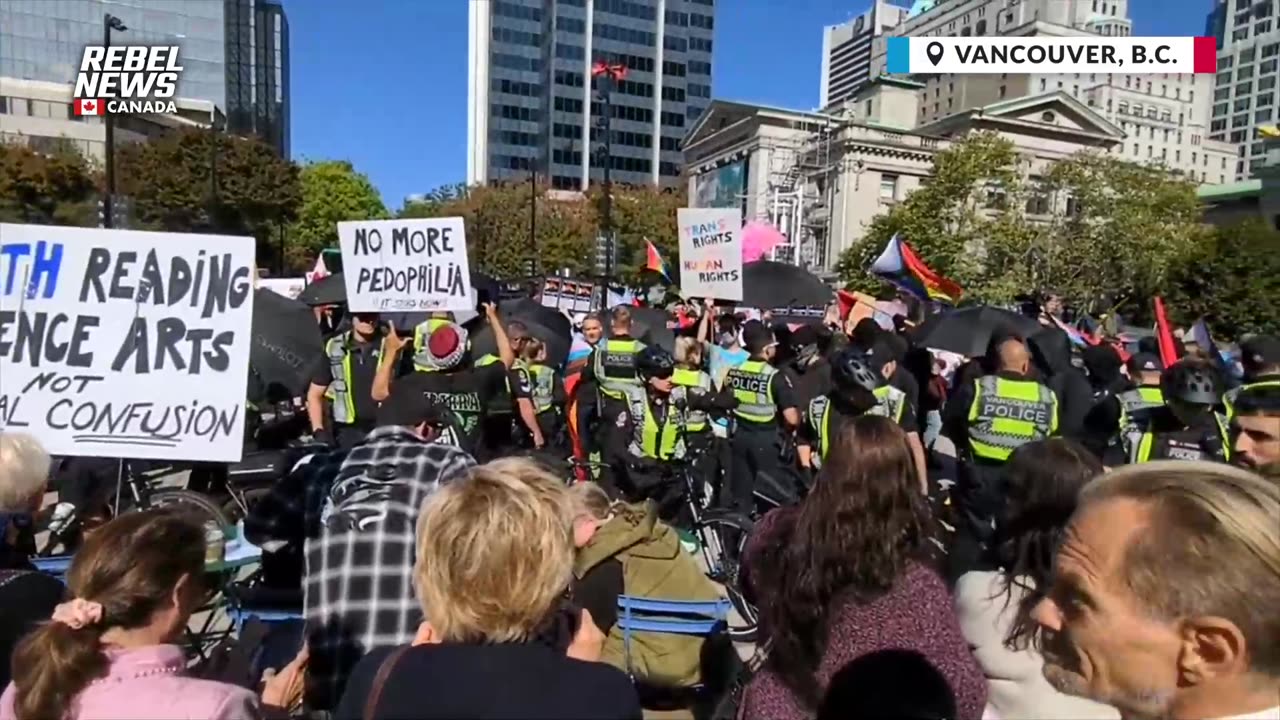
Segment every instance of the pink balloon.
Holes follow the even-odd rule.
[[[786,239],[777,229],[766,223],[758,221],[753,221],[746,224],[742,229],[743,237],[742,245],[744,263],[757,261],[776,247],[785,243]]]

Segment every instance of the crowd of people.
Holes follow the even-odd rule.
[[[1047,306],[1033,334],[995,326],[983,354],[960,357],[922,345],[909,320],[848,322],[834,305],[819,322],[791,322],[766,310],[749,316],[709,302],[683,304],[657,329],[628,305],[572,318],[561,338],[545,315],[512,316],[487,303],[470,323],[436,312],[413,328],[397,328],[376,314],[355,313],[328,337],[302,406],[316,441],[245,517],[245,535],[270,558],[297,557],[292,584],[302,586],[303,635],[264,683],[250,688],[192,676],[178,642],[203,599],[204,529],[181,512],[155,510],[121,515],[86,536],[63,583],[34,570],[27,558],[50,475],[50,459],[31,435],[0,433],[0,648],[9,658],[0,718],[335,716],[339,718],[637,718],[663,712],[714,718],[1280,718],[1280,338],[1258,335],[1239,342],[1239,379],[1224,360],[1190,348],[1168,366],[1154,345],[1075,344]],[[733,590],[759,612],[756,633],[725,646],[723,622],[707,633],[667,634],[633,626],[620,609],[629,598],[714,603]],[[690,532],[692,506],[746,518],[750,533],[731,552],[735,572],[710,576]],[[588,350],[579,357],[555,355],[571,342]]]

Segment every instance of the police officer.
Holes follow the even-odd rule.
[[[1122,433],[1127,434],[1149,423],[1151,412],[1165,405],[1165,401],[1161,386],[1161,378],[1163,371],[1163,363],[1158,355],[1149,353],[1137,353],[1130,359],[1129,370],[1135,386],[1115,396],[1120,405],[1120,427]]]
[[[1222,381],[1217,369],[1207,362],[1185,357],[1165,370],[1161,383],[1165,405],[1152,410],[1146,423],[1126,436],[1124,444],[1130,464],[1162,459],[1208,460],[1229,461],[1231,444],[1227,418],[1214,410],[1222,399]]]
[[[1003,508],[1003,466],[1015,449],[1025,444],[1055,435],[1058,430],[1058,401],[1053,391],[1030,377],[1031,355],[1021,338],[1008,337],[994,343],[988,360],[997,372],[973,380],[971,385],[961,386],[945,408],[944,427],[962,455],[957,500],[960,519],[950,557],[952,580],[970,570],[983,567],[990,558],[994,519]]]
[[[516,402],[513,389],[516,379],[513,372],[492,372],[487,376],[496,384],[488,391],[489,403],[482,425],[482,439],[487,452],[494,457],[506,454],[518,444],[515,432]],[[513,320],[506,325],[505,333],[508,341],[503,342],[495,336],[495,343],[500,343],[498,347],[507,346],[513,358],[519,358],[530,335],[526,325],[518,320]],[[489,352],[473,360],[477,370],[488,367],[501,368],[504,364],[500,357]],[[505,369],[511,371],[515,362],[505,365]]]
[[[880,386],[880,380],[871,368],[864,355],[855,349],[845,349],[831,360],[831,391],[810,400],[798,442],[798,455],[801,466],[815,470],[821,467],[822,461],[831,446],[831,441],[844,423],[879,407],[881,401],[874,393]],[[891,415],[886,406],[881,414]]]
[[[906,350],[906,341],[885,332],[872,343],[872,348],[866,357],[870,368],[878,375],[880,382],[873,392],[878,402],[871,412],[888,417],[898,424],[906,434],[916,467],[922,493],[928,494],[927,468],[923,443],[920,436],[916,406],[918,387],[911,375],[905,371],[899,372],[899,361]],[[908,381],[910,387],[915,389],[915,394],[910,393],[895,383],[894,379]]]
[[[313,434],[319,440],[349,449],[375,427],[378,401],[371,395],[380,360],[387,356],[386,335],[377,313],[354,313],[350,330],[329,339],[324,346],[324,359],[312,380],[307,395],[307,410]],[[388,378],[397,368],[392,364],[387,368]]]
[[[529,338],[524,343],[513,371],[512,393],[526,431],[525,438],[534,449],[541,449],[549,444],[555,445],[561,433],[562,422],[560,410],[566,401],[563,382],[558,373],[547,364],[547,349],[545,344],[536,338]]]
[[[606,450],[606,462],[614,469],[622,492],[629,500],[654,499],[658,504],[660,517],[675,521],[681,514],[684,487],[664,472],[663,462],[686,457],[690,451],[688,434],[690,422],[700,415],[705,423],[706,414],[714,409],[732,407],[733,401],[726,393],[721,401],[705,387],[680,385],[673,381],[677,366],[671,354],[658,346],[648,346],[636,354],[635,368],[642,385],[629,387],[626,392],[627,404],[614,423],[620,431],[613,434]]]
[[[596,387],[598,393],[596,415],[600,421],[595,426],[599,434],[592,438],[590,432],[583,435],[584,440],[588,440],[588,452],[595,451],[610,442],[608,436],[616,426],[612,421],[628,408],[629,389],[642,387],[642,382],[636,373],[636,358],[646,345],[632,337],[632,317],[630,308],[624,305],[618,305],[610,313],[611,335],[596,345],[591,354],[584,376],[585,380]],[[610,478],[601,478],[602,484],[608,487]]]
[[[757,477],[764,473],[776,488],[771,494],[783,494],[779,501],[793,500],[797,480],[789,464],[783,462],[784,438],[799,426],[800,420],[793,380],[787,371],[780,370],[772,364],[777,344],[773,332],[758,321],[750,321],[743,326],[743,339],[750,359],[727,372],[724,385],[738,402],[733,414],[734,425],[731,435],[731,464],[728,490],[723,500],[738,512],[751,513]]]
[[[1240,343],[1241,366],[1244,372],[1244,384],[1226,393],[1223,403],[1229,418],[1233,415],[1233,406],[1236,397],[1247,389],[1263,387],[1280,388],[1280,337],[1260,334]]]
[[[399,386],[407,386],[422,395],[424,403],[446,407],[452,413],[453,425],[441,440],[457,445],[482,461],[490,458],[493,450],[483,443],[483,425],[495,393],[508,379],[509,368],[515,364],[515,356],[495,306],[486,303],[484,310],[486,319],[492,329],[499,356],[498,361],[480,366],[469,361],[471,352],[469,336],[465,328],[453,322],[435,328],[415,355],[416,360],[426,364],[430,370],[422,372],[412,372],[393,381]],[[379,402],[389,396],[392,382],[393,369],[409,339],[400,337],[392,330],[386,338],[387,349],[373,383],[372,397]]]

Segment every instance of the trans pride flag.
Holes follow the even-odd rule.
[[[889,241],[884,250],[869,269],[870,273],[887,281],[922,300],[955,305],[963,293],[963,288],[953,281],[933,271],[921,260],[907,243],[895,235]]]

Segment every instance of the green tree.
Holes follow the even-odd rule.
[[[663,282],[655,273],[644,269],[646,261],[646,239],[653,243],[666,262],[673,282],[679,283],[679,266],[676,210],[686,204],[686,197],[678,191],[645,186],[627,186],[614,184],[612,192],[612,223],[617,240],[617,265],[614,269],[615,282],[628,287],[639,288]],[[602,227],[601,216],[603,186],[597,182],[588,192],[588,198],[597,228]],[[594,245],[591,253],[594,264]]]
[[[97,202],[99,198],[94,170],[69,143],[57,143],[51,153],[38,153],[24,145],[0,143],[0,222],[84,226],[97,225]]]
[[[406,202],[396,217],[404,219],[442,217],[442,209],[450,206],[466,196],[469,187],[464,183],[455,183],[441,186],[426,194],[422,199],[412,202]]]
[[[1246,332],[1276,332],[1280,325],[1280,234],[1259,219],[1251,219],[1235,225],[1214,228],[1203,234],[1194,248],[1170,268],[1165,299],[1175,322],[1187,326],[1204,316],[1215,334],[1235,338]]]
[[[305,164],[300,171],[301,203],[294,222],[288,228],[288,260],[291,267],[305,267],[324,249],[338,246],[337,223],[345,221],[386,219],[390,216],[377,190],[365,175],[356,171],[349,161],[318,161]]]
[[[933,270],[958,282],[967,289],[981,278],[983,267],[979,251],[994,230],[1022,232],[1017,210],[1023,194],[1017,153],[1013,144],[993,133],[976,133],[938,153],[934,160],[934,172],[927,185],[916,190],[886,213],[875,218],[865,234],[842,254],[837,270],[842,281],[852,288],[872,292],[883,289],[883,285],[866,271],[895,233],[909,243]]]

